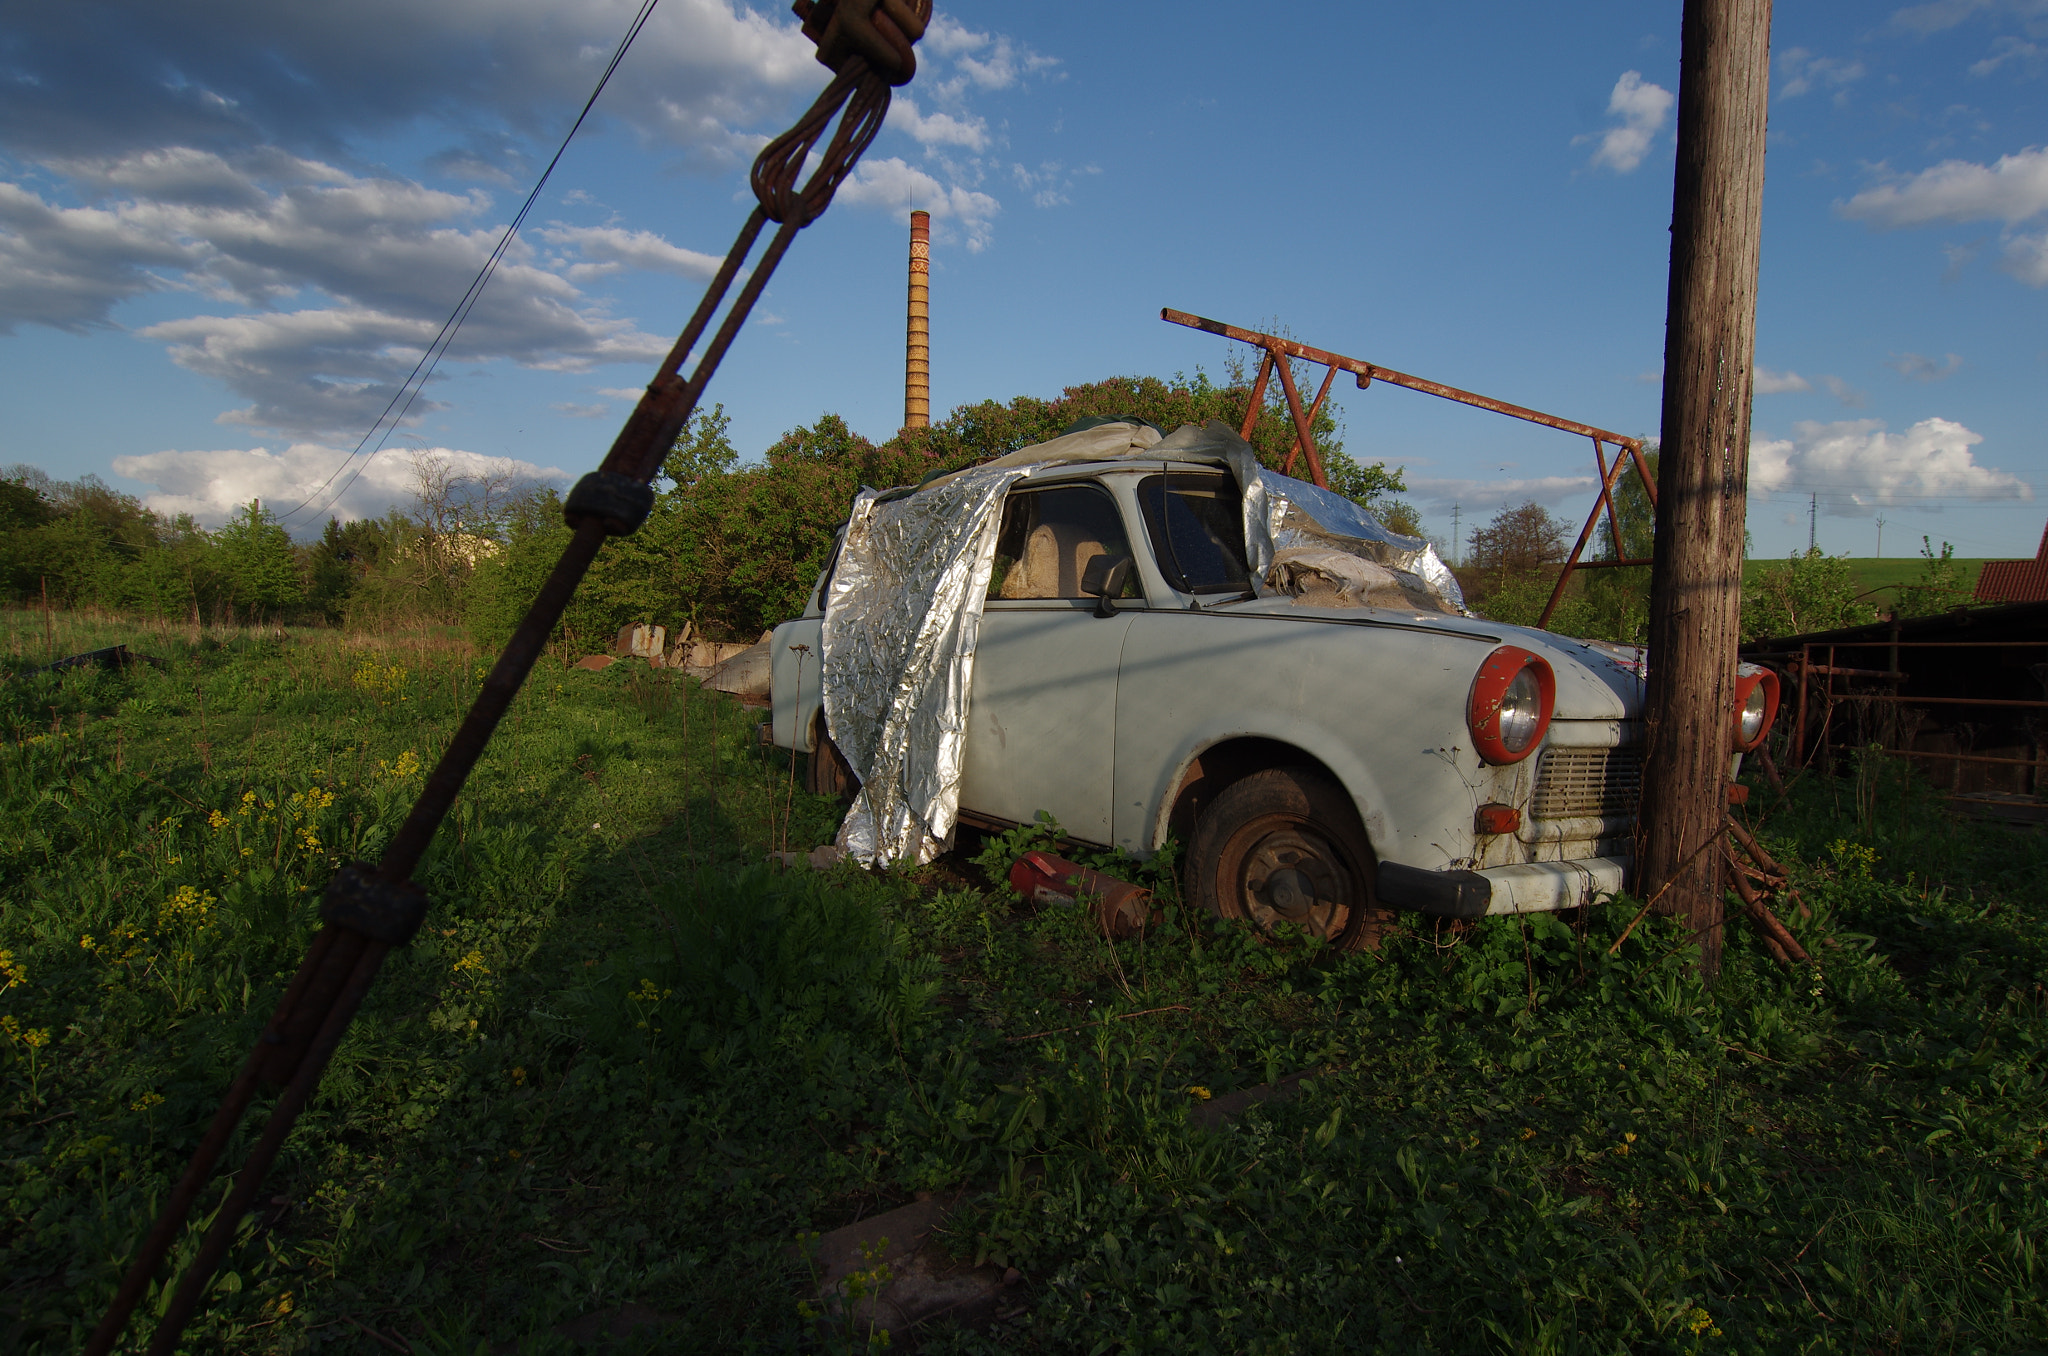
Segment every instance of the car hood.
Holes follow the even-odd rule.
[[[1503,624],[1481,618],[1396,609],[1304,607],[1281,595],[1223,605],[1220,610],[1374,628],[1395,628],[1458,636],[1489,648],[1498,644],[1517,645],[1541,655],[1551,665],[1557,681],[1556,720],[1631,720],[1642,715],[1647,666],[1642,648],[1580,640],[1533,628]],[[1474,653],[1474,670],[1484,650]]]

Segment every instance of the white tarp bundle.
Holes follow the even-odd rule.
[[[1248,562],[1253,578],[1264,582],[1278,555],[1337,553],[1367,560],[1399,585],[1407,607],[1419,596],[1446,611],[1463,611],[1456,581],[1426,541],[1394,534],[1346,498],[1261,468],[1254,451],[1228,426],[1213,420],[1201,427],[1186,425],[1165,439],[1145,424],[1114,423],[1076,432],[934,480],[912,492],[863,490],[856,498],[824,601],[822,694],[828,728],[862,784],[837,840],[851,855],[870,865],[929,860],[946,846],[957,812],[973,661],[1005,495],[1011,485],[1038,465],[1142,459],[1209,463],[1228,467],[1242,487]],[[1352,604],[1381,601],[1367,591]]]

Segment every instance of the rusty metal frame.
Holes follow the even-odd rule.
[[[1909,675],[1895,667],[1888,671],[1843,666],[1836,662],[1838,649],[1988,650],[2048,649],[2048,641],[1919,641],[1879,640],[1867,642],[1802,643],[1796,651],[1763,651],[1751,657],[1777,668],[1796,685],[1796,709],[1788,736],[1791,765],[1803,767],[1829,749],[1833,714],[1838,704],[1855,703],[1920,707],[1962,706],[2019,711],[2048,710],[2048,701],[2003,697],[1965,697],[1900,693],[1896,687]],[[2029,759],[1959,752],[1886,747],[1879,750],[1884,756],[1954,765],[1966,763],[2030,768],[2038,786],[2048,774],[2048,747]],[[1890,683],[1892,692],[1835,691],[1836,677]],[[1969,792],[1950,792],[1951,799],[1968,799]],[[1813,711],[1818,727],[1809,727],[1809,710]],[[1825,650],[1826,662],[1816,660],[1816,650]]]
[[[1621,550],[1621,535],[1611,493],[1626,466],[1634,469],[1655,512],[1656,484],[1643,457],[1640,440],[1278,337],[1164,307],[1161,319],[1259,348],[1263,353],[1240,434],[1249,441],[1261,411],[1270,379],[1277,370],[1297,436],[1280,469],[1291,476],[1297,457],[1305,455],[1314,484],[1330,488],[1310,431],[1340,370],[1355,375],[1357,389],[1366,389],[1373,379],[1588,438],[1593,442],[1599,481],[1599,493],[1536,625],[1545,628],[1559,603],[1570,577],[1577,569],[1646,566],[1652,561],[1633,559],[1583,561],[1583,552],[1604,510],[1617,552]],[[1289,359],[1318,363],[1328,368],[1311,407],[1304,413]],[[1604,453],[1609,443],[1617,450],[1611,466]]]

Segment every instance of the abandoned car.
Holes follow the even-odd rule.
[[[948,844],[956,822],[999,828],[1049,814],[1074,838],[1147,857],[1173,837],[1185,845],[1186,896],[1211,910],[1269,927],[1283,920],[1344,946],[1371,939],[1393,908],[1457,917],[1573,908],[1624,886],[1639,788],[1640,654],[1467,615],[1454,578],[1425,542],[1389,533],[1348,499],[1264,469],[1236,432],[1217,422],[1165,436],[1136,420],[1092,426],[915,488],[862,494],[804,613],[771,637],[774,743],[809,755],[814,790],[858,789],[839,841],[862,861],[926,860]],[[1730,747],[1755,747],[1775,714],[1775,678],[1751,668],[1740,679]]]

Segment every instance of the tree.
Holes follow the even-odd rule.
[[[1533,573],[1546,565],[1562,562],[1566,553],[1567,524],[1533,501],[1526,501],[1520,506],[1504,507],[1487,526],[1473,532],[1467,555],[1468,566],[1496,577],[1500,585],[1505,585],[1511,577]]]
[[[297,558],[288,534],[254,499],[215,534],[223,595],[222,599],[230,608],[247,610],[261,617],[296,606],[305,596]]]
[[[1791,554],[1785,561],[1761,568],[1742,590],[1740,634],[1744,641],[1837,629],[1876,620],[1875,608],[1857,598],[1857,584],[1844,558],[1830,557],[1816,549]]]
[[[1901,617],[1914,617],[1938,614],[1969,605],[1973,600],[1972,591],[1965,586],[1963,568],[1953,560],[1953,545],[1945,541],[1937,556],[1929,538],[1923,535],[1921,575],[1915,582],[1898,585],[1898,601],[1894,615]]]

